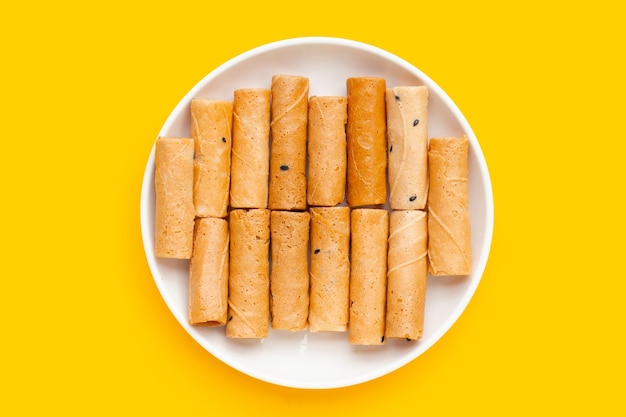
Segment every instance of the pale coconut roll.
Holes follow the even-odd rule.
[[[410,209],[424,209],[427,203],[428,185],[428,89],[424,86],[402,86],[387,89],[386,96],[388,151],[389,202],[390,208],[395,210]]]

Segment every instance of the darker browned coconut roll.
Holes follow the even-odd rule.
[[[269,265],[270,211],[266,209],[238,209],[230,211],[230,272],[229,276],[228,317],[226,325],[226,336],[232,338],[265,338],[268,334],[270,317]]]
[[[387,158],[386,145],[385,80],[381,78],[369,77],[356,77],[347,79],[348,116],[347,121],[347,202],[350,207],[384,204],[387,198],[386,177]]]
[[[383,209],[354,209],[351,214],[351,265],[350,288],[350,311],[348,335],[349,343],[360,345],[379,345],[384,344],[386,300],[388,232],[388,211]]]
[[[446,138],[431,138],[429,146],[430,185],[428,200],[428,230],[429,238],[428,243],[429,269],[432,275],[466,275],[470,273],[472,264],[471,233],[468,196],[468,156],[469,142],[466,137],[458,138],[448,137]]]
[[[275,75],[272,79],[271,91],[272,95],[271,112],[271,152],[270,161],[269,208],[275,210],[302,210],[307,208],[306,183],[306,153],[309,80],[305,77],[286,75]]]
[[[306,329],[309,306],[309,295],[308,250],[310,217],[308,212],[272,211],[271,216],[271,244],[272,262],[270,282],[271,298],[271,310],[272,328],[282,330],[297,331]]]

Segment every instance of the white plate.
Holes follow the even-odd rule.
[[[469,139],[469,190],[473,256],[473,272],[467,277],[428,277],[424,332],[420,341],[389,340],[384,346],[370,347],[350,346],[346,334],[272,331],[265,340],[230,340],[225,337],[223,328],[205,328],[188,325],[187,318],[188,261],[157,259],[154,255],[154,147],[150,155],[144,175],[140,209],[143,240],[148,263],[159,291],[175,317],[190,335],[211,354],[230,366],[253,377],[279,385],[303,388],[333,388],[353,385],[380,377],[408,363],[430,348],[456,321],[472,297],[484,271],[490,249],[493,226],[493,198],[488,170],[478,142],[467,121],[452,100],[428,77],[409,63],[383,50],[361,43],[342,39],[313,37],[292,39],[268,44],[249,51],[225,63],[206,76],[181,100],[166,121],[158,135],[190,137],[189,105],[192,98],[232,99],[233,91],[238,88],[257,87],[269,88],[272,75],[280,73],[307,76],[310,80],[310,95],[345,95],[346,78],[353,76],[377,76],[385,78],[388,86],[424,84],[429,88],[429,136],[459,136],[465,134]]]

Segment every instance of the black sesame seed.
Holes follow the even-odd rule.
[[[411,196],[409,199],[410,202],[411,200],[411,202],[415,201],[417,197],[414,195],[415,196]]]
[[[320,249],[315,249],[314,254],[319,254],[320,253]]]
[[[419,119],[415,119],[413,122],[413,126],[417,126],[419,123]]]
[[[395,94],[395,99],[398,103],[399,102],[401,101],[400,96],[396,95]]]
[[[285,165],[281,165],[280,168],[280,170],[285,171],[289,170],[289,166]]]
[[[393,150],[393,145],[391,145],[389,150],[390,154]]]
[[[221,139],[223,143],[226,143],[226,138],[225,137],[221,137],[223,138]]]
[[[406,340],[406,341],[410,341],[409,342],[413,339],[411,339],[407,337]]]
[[[381,339],[381,343],[383,343],[385,339],[385,338],[384,334]]]
[[[233,318],[233,316],[230,316],[228,319],[229,323]]]

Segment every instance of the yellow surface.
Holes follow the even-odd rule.
[[[602,1],[582,4],[529,1],[483,8],[470,2],[343,2],[322,0],[315,2],[155,2],[139,6],[131,2],[9,2],[0,11],[2,135],[0,153],[2,263],[0,301],[2,332],[0,415],[122,415],[264,415],[315,416],[338,415],[528,415],[623,415],[625,301],[623,194],[625,190],[624,86],[624,14]],[[349,388],[321,391],[288,389],[257,381],[227,367],[202,349],[179,326],[160,297],[145,261],[139,227],[139,196],[143,172],[153,141],[170,111],[192,86],[219,64],[248,49],[274,40],[309,35],[348,37],[389,50],[415,64],[439,84],[461,108],[476,133],[489,165],[495,195],[495,231],[490,261],[474,299],[452,329],[426,353],[403,368],[377,380]]]

